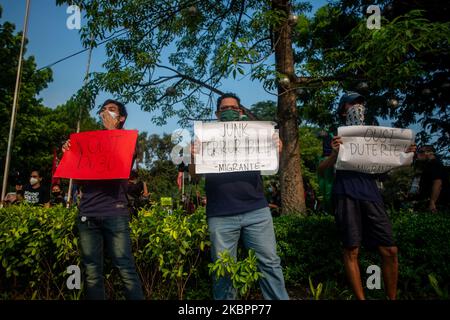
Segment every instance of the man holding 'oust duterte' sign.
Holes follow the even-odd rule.
[[[114,265],[120,273],[124,286],[126,299],[140,300],[144,298],[140,279],[136,271],[131,248],[128,202],[126,195],[134,148],[136,142],[137,132],[128,130],[117,130],[122,129],[127,116],[126,107],[121,103],[114,100],[106,100],[101,107],[99,113],[106,131],[86,132],[78,134],[64,144],[63,148],[64,156],[61,162],[63,166],[60,176],[79,179],[77,183],[81,188],[82,194],[79,209],[78,226],[80,237],[81,253],[85,276],[86,298],[90,299],[101,300],[105,299],[105,293],[103,269],[104,251],[108,251]]]
[[[397,166],[411,164],[413,153],[416,149],[411,132],[400,129],[364,126],[365,97],[355,92],[350,92],[343,95],[339,102],[338,113],[341,122],[347,126],[338,128],[338,135],[331,140],[331,154],[321,162],[318,169],[320,175],[336,164],[336,170],[333,189],[334,214],[344,248],[343,254],[345,270],[350,283],[357,299],[365,299],[358,262],[359,249],[362,244],[369,248],[377,248],[382,258],[382,272],[387,297],[392,300],[396,299],[398,268],[397,248],[394,241],[392,227],[385,210],[382,198],[376,183],[377,173],[383,173]]]

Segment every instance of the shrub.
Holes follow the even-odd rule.
[[[138,215],[138,219],[134,219],[131,224],[135,258],[138,270],[144,283],[144,288],[150,298],[155,291],[154,287],[159,287],[156,296],[168,298],[172,298],[171,289],[176,287],[176,297],[183,300],[186,286],[190,278],[199,273],[198,268],[204,255],[205,250],[210,244],[208,239],[206,219],[204,208],[200,208],[191,215],[186,215],[182,209],[177,209],[170,212],[160,207],[156,206],[149,210],[141,210]]]
[[[405,210],[392,216],[394,234],[399,250],[399,297],[404,299],[417,298],[423,299],[432,298],[439,298],[429,279],[429,274],[433,274],[442,286],[447,286],[450,282],[450,227],[450,215],[446,213],[435,214],[427,213],[409,213]],[[299,286],[308,287],[309,276],[317,283],[333,283],[342,288],[349,287],[346,280],[341,254],[342,251],[333,216],[317,216],[303,217],[290,215],[276,218],[274,223],[275,227],[279,254],[282,260],[286,282],[288,286]],[[375,264],[381,266],[381,262],[377,252],[367,250],[363,247],[360,252],[360,266],[363,285],[368,276],[365,272],[368,266]],[[367,290],[368,298],[384,298],[383,290]]]
[[[75,225],[77,209],[68,210],[60,206],[48,209],[23,205],[0,209],[0,254],[1,258],[0,277],[0,291],[8,294],[2,298],[25,299],[80,299],[80,292],[74,292],[66,289],[67,266],[80,264],[80,259]],[[197,269],[204,259],[203,255],[209,245],[205,213],[201,209],[188,217],[179,209],[170,214],[160,207],[154,207],[149,210],[141,210],[139,217],[131,222],[133,247],[138,272],[141,276],[148,298],[183,298],[186,286],[191,277],[201,273]],[[123,296],[117,288],[120,284],[118,273],[111,268],[110,262],[107,258],[105,265],[106,288],[112,298],[119,299]]]
[[[59,207],[47,209],[22,205],[0,209],[0,299],[80,299],[81,290],[72,291],[66,288],[67,266],[80,264],[79,250],[75,223],[78,210]],[[181,210],[175,210],[171,213],[158,206],[139,211],[138,218],[131,221],[131,235],[137,270],[141,277],[147,299],[210,299],[212,285],[208,265],[210,261],[209,244],[205,212],[201,209],[188,216]],[[303,217],[291,215],[274,218],[278,249],[288,289],[299,288],[301,298],[347,299],[351,296],[346,279],[341,256],[341,246],[333,217],[325,215]],[[406,211],[391,212],[393,227],[399,250],[399,299],[424,299],[447,298],[450,279],[450,214],[410,213]],[[251,286],[256,284],[254,261],[250,257],[237,262],[235,287],[246,295]],[[118,286],[121,282],[117,272],[111,269],[111,264],[105,263],[106,287],[112,299],[123,299]],[[381,265],[378,254],[362,248],[360,259],[361,273],[364,285],[368,276],[365,272],[368,266],[374,264]],[[384,298],[383,290],[367,290],[368,298]],[[319,295],[319,283],[322,289]]]
[[[254,251],[250,249],[247,257],[241,260],[238,260],[231,256],[228,250],[219,253],[218,258],[215,262],[208,265],[209,269],[209,273],[216,277],[222,277],[226,276],[230,278],[235,289],[239,297],[247,299],[250,295],[250,291],[262,276],[262,273],[257,270],[257,260]]]
[[[422,298],[437,297],[434,290],[428,279],[429,274],[434,274],[439,283],[447,286],[450,282],[450,215],[447,213],[434,214],[428,213],[415,213],[398,217],[394,224],[394,230],[399,248],[399,278],[400,288],[405,298]]]
[[[276,235],[278,250],[282,263],[286,282],[290,285],[297,285],[301,284],[308,287],[309,276],[316,281],[323,277],[334,279],[341,278],[343,273],[343,267],[341,261],[341,252],[339,240],[335,226],[334,219],[330,216],[311,216],[304,218],[293,215],[287,215],[275,218],[274,223]]]
[[[23,206],[13,206],[0,210],[0,255],[1,259],[0,278],[0,288],[4,291],[22,298],[31,298],[54,299],[63,298],[66,285],[66,270],[69,265],[79,265],[78,246],[78,241],[74,230],[76,210],[68,210],[60,206],[55,207],[50,210],[38,207]]]

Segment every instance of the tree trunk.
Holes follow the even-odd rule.
[[[277,110],[279,122],[280,137],[283,144],[283,149],[280,161],[280,180],[282,207],[282,214],[305,214],[306,212],[303,182],[300,164],[300,150],[298,132],[298,114],[296,104],[296,92],[294,88],[295,81],[294,60],[292,46],[292,27],[286,19],[286,22],[281,24],[274,33],[275,54],[276,68],[277,72],[282,74],[289,78],[289,84],[278,84],[278,106]],[[288,17],[290,12],[289,0],[273,0],[272,4],[274,9],[282,10],[286,12],[286,17]]]

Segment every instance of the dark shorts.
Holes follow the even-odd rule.
[[[353,247],[359,247],[361,244],[368,248],[373,249],[379,246],[387,246],[385,247],[396,246],[393,237],[392,226],[382,203],[353,199],[343,195],[335,196],[334,203],[334,213],[336,221],[344,248]]]

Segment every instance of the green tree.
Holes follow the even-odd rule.
[[[178,170],[171,160],[170,154],[175,144],[171,142],[171,135],[167,134],[160,136],[156,134],[152,134],[146,138],[146,141],[142,140],[143,149],[142,150],[145,155],[145,169],[141,168],[139,172],[142,179],[146,181],[153,200],[159,201],[160,197],[172,197],[175,199],[178,195],[177,178]]]
[[[80,119],[80,131],[88,131],[99,130],[103,127],[101,123],[94,118],[89,115],[88,109],[84,106],[89,105],[81,100],[77,94],[76,94],[63,104],[56,107],[53,111],[54,120],[66,124],[68,127],[70,132],[72,133],[76,132],[79,119]],[[81,119],[80,116],[80,104],[82,107]]]
[[[48,82],[52,80],[52,74],[50,69],[36,71],[35,57],[31,56],[23,60],[23,68],[20,87],[20,95],[18,103],[18,112],[16,120],[14,143],[11,156],[11,170],[25,169],[26,164],[40,167],[50,158],[51,167],[51,147],[52,139],[59,136],[64,129],[64,125],[56,123],[49,125],[48,120],[51,110],[42,106],[41,100],[36,98],[37,94],[47,86]],[[22,33],[14,34],[15,26],[11,23],[5,22],[0,25],[0,141],[0,147],[1,175],[3,175],[10,124],[11,112]],[[48,135],[50,131],[54,136]],[[0,7],[0,17],[2,11]]]
[[[148,156],[148,142],[147,137],[148,133],[146,132],[142,132],[138,134],[138,136],[136,144],[136,158],[135,160],[137,169],[139,169],[139,165],[143,163],[144,163],[145,157]]]
[[[81,94],[76,95],[65,104],[60,106],[53,110],[44,106],[41,99],[37,98],[38,94],[43,90],[52,79],[52,73],[51,69],[36,70],[35,57],[31,56],[23,60],[23,68],[21,78],[18,106],[11,157],[11,172],[18,172],[27,175],[31,169],[38,168],[43,170],[48,184],[51,172],[54,148],[59,149],[63,141],[68,138],[69,134],[75,131],[79,112],[78,106],[83,103],[80,99]],[[11,112],[20,47],[21,33],[15,34],[15,26],[7,21],[0,25],[0,160],[2,168],[0,174],[3,175],[10,124]],[[85,112],[82,119],[82,128],[86,130],[93,130],[99,128],[98,123]],[[13,179],[9,179],[10,185],[14,183]]]
[[[258,120],[270,121],[274,121],[277,122],[277,106],[275,102],[274,101],[266,100],[268,101],[264,101],[258,102],[251,106],[250,111],[256,116]]]
[[[106,46],[108,59],[105,63],[106,73],[96,73],[92,81],[99,89],[114,93],[129,101],[137,102],[146,111],[162,110],[161,115],[153,119],[158,124],[164,124],[167,118],[177,115],[181,120],[181,124],[186,124],[188,119],[212,116],[214,109],[212,103],[204,103],[199,99],[203,89],[207,89],[210,102],[214,93],[220,94],[221,80],[228,77],[235,78],[248,72],[251,78],[262,80],[266,89],[278,92],[277,111],[281,139],[284,145],[280,163],[280,176],[283,207],[286,212],[304,212],[305,208],[298,138],[298,116],[295,86],[304,83],[295,74],[292,40],[292,31],[297,19],[291,12],[307,10],[310,6],[299,1],[278,0],[194,1],[181,0],[165,1],[160,0],[146,1],[135,0],[119,1],[94,0],[77,2],[83,10],[87,23],[81,30],[81,36],[88,47],[93,36],[95,44],[110,39]],[[72,1],[56,0],[57,4],[68,4]],[[275,57],[275,64],[270,60]]]
[[[319,85],[307,88],[299,98],[303,116],[316,123],[333,127],[335,120],[330,112],[334,109],[340,90],[356,90],[368,97],[368,121],[376,123],[376,116],[392,120],[394,126],[403,127],[417,123],[420,128],[419,137],[421,142],[434,141],[448,156],[448,146],[450,142],[449,94],[450,80],[449,50],[450,24],[446,15],[442,11],[442,2],[437,1],[409,2],[397,1],[369,1],[352,1],[334,1],[317,10],[313,17],[301,16],[297,29],[296,46],[303,49],[296,52],[296,62],[302,65],[306,75],[323,79]],[[366,25],[368,14],[364,14],[370,4],[377,4],[381,9],[381,29],[368,29]]]
[[[382,30],[370,30],[366,28],[367,17],[364,13],[370,3],[365,0],[332,1],[321,8],[310,18],[305,14],[312,9],[310,3],[284,0],[189,1],[185,0],[119,1],[94,0],[79,1],[87,21],[80,35],[88,47],[93,36],[96,42],[110,40],[106,45],[108,58],[105,64],[107,72],[96,74],[92,81],[96,88],[114,93],[129,101],[138,102],[145,111],[161,110],[162,115],[154,118],[156,124],[164,124],[166,119],[177,115],[185,125],[188,119],[212,116],[214,110],[212,95],[220,92],[221,80],[228,77],[234,78],[243,75],[262,81],[264,88],[277,94],[277,118],[284,147],[280,162],[280,175],[283,209],[287,212],[304,212],[303,181],[300,166],[300,145],[298,137],[298,127],[303,121],[316,123],[323,127],[331,127],[337,123],[330,111],[334,109],[338,95],[342,90],[359,89],[369,96],[369,121],[376,124],[376,116],[395,118],[397,126],[412,124],[419,120],[428,130],[421,135],[425,138],[430,133],[442,133],[438,144],[444,144],[448,136],[447,80],[443,81],[448,60],[448,22],[442,22],[442,15],[435,19],[435,12],[424,18],[420,12],[411,11],[411,4],[402,9],[403,1],[392,1],[392,14],[383,15]],[[435,0],[419,6],[431,9],[425,12],[437,11],[438,6]],[[416,93],[418,89],[432,93],[419,101]],[[200,97],[204,89],[208,89],[209,103],[203,103]],[[374,1],[385,10],[389,1]],[[56,0],[57,4],[72,3],[67,0]]]

